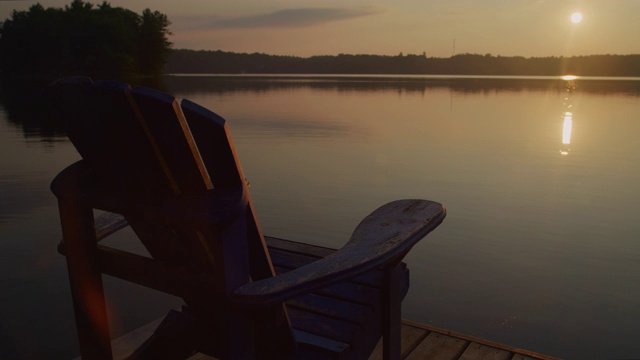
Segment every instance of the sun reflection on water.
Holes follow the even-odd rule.
[[[575,88],[575,84],[574,80],[577,79],[577,76],[571,75],[561,76],[563,80],[567,81],[566,88],[567,96],[563,99],[565,100],[564,105],[563,119],[562,136],[562,145],[560,152],[561,155],[565,156],[569,154],[570,150],[569,146],[571,142],[572,129],[573,123],[573,114],[571,100],[571,96]]]
[[[567,145],[570,144],[571,139],[572,123],[572,113],[567,111],[564,115],[563,134],[562,143]]]
[[[568,111],[564,113],[564,118],[562,138],[562,145],[569,145],[571,141],[572,123],[572,112]],[[568,146],[561,149],[560,153],[565,156],[568,155],[570,150]]]

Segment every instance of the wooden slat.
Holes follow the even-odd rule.
[[[274,266],[291,269],[295,269],[304,266],[313,262],[319,260],[319,258],[302,254],[292,253],[283,251],[276,249],[270,249],[271,256]]]
[[[319,246],[297,242],[273,237],[265,236],[265,240],[267,245],[270,249],[277,249],[282,250],[288,252],[302,254],[309,256],[313,256],[317,258],[323,258],[333,253],[337,250],[335,249]]]
[[[535,358],[531,357],[521,354],[514,354],[514,355],[511,360],[536,360]]]
[[[291,307],[288,311],[290,315],[292,325],[296,330],[300,330],[320,336],[342,342],[348,344],[352,344],[355,339],[356,332],[361,328],[353,323],[342,321],[329,317],[302,311]]]
[[[401,334],[401,348],[402,358],[408,355],[415,347],[424,337],[427,333],[427,331],[422,329],[411,326],[402,323]],[[376,346],[376,347],[370,356],[368,360],[378,360],[383,358],[383,351],[382,338]]]
[[[201,157],[197,149],[189,128],[176,100],[171,96],[147,88],[136,88],[130,91],[140,113],[137,117],[143,127],[150,142],[158,146],[157,159],[163,166],[165,170],[165,174],[172,184],[175,194],[198,194],[213,188],[211,181]]]
[[[292,269],[296,269],[306,265],[308,265],[318,260],[318,258],[301,254],[290,253],[274,249],[270,249],[269,253],[275,267]],[[351,278],[350,281],[364,285],[374,287],[380,287],[383,279],[383,272],[378,270],[379,271],[371,271]]]
[[[311,257],[318,259],[331,255],[338,250],[325,247],[288,240],[266,236],[265,235],[265,240],[270,251],[276,254],[278,250],[285,253],[298,254],[307,257]],[[366,275],[362,277],[356,277],[350,281],[372,286],[378,287],[382,278],[382,271],[375,271],[376,275],[373,275],[373,278],[368,278]],[[303,262],[297,264],[298,267],[315,260],[308,258]],[[406,268],[406,263],[399,263],[405,270]],[[408,288],[404,290],[405,295]]]
[[[94,151],[98,157],[96,162],[91,163],[91,168],[98,173],[101,179],[109,179],[108,184],[117,183],[117,188],[132,194],[147,196],[152,196],[169,189],[169,184],[166,180],[161,165],[157,160],[152,144],[145,138],[136,107],[130,100],[131,88],[125,84],[114,82],[96,82],[94,89],[95,95],[89,105],[88,111],[97,118],[95,124],[101,126],[96,130],[102,132],[95,137],[103,139],[104,143],[95,145]],[[140,169],[140,164],[144,164],[144,169]]]
[[[215,188],[220,189],[235,186],[245,181],[225,120],[216,114],[186,99],[181,101],[181,108],[198,149]]]
[[[216,360],[216,358],[205,354],[199,353],[197,353],[187,359],[188,360]]]
[[[158,326],[162,322],[163,318],[159,318],[134,330],[115,339],[111,342],[113,351],[113,360],[123,360],[129,357],[141,344],[145,342]],[[80,360],[82,357],[78,357],[73,360]]]
[[[82,106],[84,117],[76,120],[82,124],[90,120],[90,125],[75,125],[87,128],[86,132],[78,135],[78,142],[83,141],[87,143],[91,151],[87,154],[80,153],[84,159],[89,160],[91,169],[97,172],[99,178],[107,180],[111,184],[117,184],[117,188],[138,195],[152,195],[169,188],[161,167],[155,156],[152,144],[148,142],[144,135],[144,130],[137,118],[137,110],[130,100],[130,93],[131,89],[128,85],[116,82],[96,82],[90,92],[85,93],[86,99]],[[140,171],[140,164],[144,164],[144,171]]]
[[[373,301],[378,301],[382,287],[383,274],[382,270],[376,270],[354,277],[346,281],[338,283],[314,292],[328,295],[333,292],[335,298],[342,298],[363,303],[370,303]],[[274,262],[275,269],[277,274],[282,274],[317,260],[315,257],[309,257],[303,254],[295,253],[290,253],[282,250],[269,248],[269,253]],[[399,264],[407,280],[403,280],[402,284],[404,288],[402,292],[402,298],[406,295],[409,286],[408,277],[408,270],[404,262]],[[372,297],[371,300],[367,300],[365,293]],[[360,297],[363,301],[353,297],[355,296]]]
[[[379,303],[380,292],[370,287],[362,285],[350,283],[339,283],[320,290],[315,293],[325,296],[365,305]],[[96,217],[96,236],[98,241],[110,235],[129,225],[123,215],[107,212],[105,212]],[[323,247],[319,247],[276,238],[266,237],[270,249],[274,248],[299,255],[301,251],[307,251],[316,255],[333,253],[336,250]],[[278,268],[278,273],[284,272],[284,269]]]
[[[381,291],[378,289],[355,283],[347,282],[342,282],[316,291],[313,293],[358,304],[371,306],[373,304],[378,304],[380,301]]]
[[[336,299],[329,297],[313,294],[308,294],[293,299],[287,302],[287,308],[293,307],[301,310],[314,312],[339,319],[349,321],[356,324],[365,323],[369,321],[368,317],[374,316],[373,309],[369,306],[362,305]]]
[[[98,245],[97,260],[101,272],[115,277],[121,279],[163,292],[180,297],[191,291],[198,289],[211,288],[215,285],[211,276],[204,275],[199,278],[195,277],[192,272],[180,266],[168,267],[161,262],[154,259],[102,245]]]
[[[390,202],[376,209],[361,221],[354,231],[349,240],[340,250],[331,255],[276,278],[269,278],[247,284],[235,290],[231,296],[231,301],[240,305],[250,306],[259,304],[263,306],[280,302],[291,297],[324,287],[331,283],[348,280],[365,273],[376,275],[375,269],[398,264],[410,249],[443,221],[446,215],[446,211],[442,204],[428,200],[405,199]]]
[[[205,354],[199,353],[197,353],[187,359],[188,360],[217,360],[217,358]]]
[[[248,247],[251,278],[255,281],[275,276],[275,271],[267,250],[263,234],[258,222],[249,194],[240,162],[237,156],[229,130],[224,119],[211,111],[186,99],[181,101],[181,109],[196,146],[196,150],[202,158],[203,163],[215,189],[219,191],[236,187],[242,187],[248,202],[246,213],[246,236]],[[284,312],[284,308],[277,311]]]
[[[476,343],[503,350],[516,354],[521,354],[537,360],[559,360],[558,358],[551,356],[538,353],[520,348],[507,345],[484,339],[441,328],[404,319],[403,322],[409,325],[427,330],[433,332],[465,340],[471,343]]]
[[[509,360],[512,354],[508,351],[499,349],[476,343],[471,343],[466,349],[460,357],[459,360]]]
[[[422,341],[418,345],[410,354],[405,360],[456,360],[465,350],[469,343],[468,341],[432,332]]]
[[[329,339],[306,332],[298,330],[295,330],[294,333],[299,346],[306,347],[314,350],[314,352],[318,352],[323,353],[327,355],[332,354],[340,354],[350,349],[349,345],[345,343]]]
[[[150,336],[163,320],[162,317],[141,327],[112,341],[112,346],[114,350],[114,355],[113,353],[114,360],[125,359],[130,355]]]
[[[127,222],[123,216],[119,214],[108,212],[106,212],[96,217],[95,221],[96,233],[96,239],[99,241],[120,230],[128,226]]]

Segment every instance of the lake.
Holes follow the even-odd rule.
[[[402,308],[405,318],[558,357],[587,359],[640,358],[640,218],[640,79],[463,77],[389,76],[165,76],[163,90],[208,107],[228,120],[263,230],[268,235],[337,247],[345,243],[359,221],[378,206],[398,198],[422,198],[442,202],[449,213],[443,224],[419,243],[405,259],[411,271],[411,288]],[[0,101],[0,347],[7,358],[70,358],[78,354],[65,261],[55,250],[61,236],[56,202],[48,187],[55,174],[79,158],[73,147],[55,127],[32,120],[28,107],[6,89]],[[167,306],[179,306],[180,300],[108,278],[105,282],[114,337],[162,315]],[[124,248],[140,249],[131,231],[124,231],[109,241]]]

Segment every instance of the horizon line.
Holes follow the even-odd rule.
[[[401,52],[397,55],[388,55],[369,53],[343,53],[335,54],[305,55],[276,54],[254,51],[256,52],[247,52],[231,51],[219,49],[208,49],[172,48],[171,51],[178,50],[201,51],[210,52],[214,52],[218,51],[222,52],[240,54],[252,55],[256,54],[272,56],[305,58],[329,56],[339,56],[343,55],[354,56],[378,56],[385,57],[416,56],[424,56],[428,58],[445,59],[449,59],[458,56],[470,55],[479,56],[513,58],[523,58],[527,59],[546,58],[573,58],[580,57],[603,56],[640,56],[640,53],[616,54],[607,53],[603,54],[575,55],[555,55],[537,56],[509,55],[504,55],[487,53],[483,54],[479,53],[460,53],[449,56],[426,56],[426,51],[422,54],[408,53]]]

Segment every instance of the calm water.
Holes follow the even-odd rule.
[[[640,141],[640,80],[486,79],[326,77],[302,78],[196,77],[166,77],[164,90],[204,105],[228,119],[264,231],[269,235],[340,247],[360,220],[380,204],[399,198],[425,198],[445,203],[449,214],[442,226],[415,247],[407,258],[411,271],[411,289],[402,309],[406,318],[531,350],[567,358],[640,358],[640,242]],[[5,95],[0,107],[0,349],[11,358],[70,358],[78,353],[64,259],[55,252],[60,234],[55,200],[47,186],[60,169],[79,158],[72,146],[55,130],[33,122]],[[179,300],[107,278],[106,285],[115,336],[160,316],[165,306],[179,305]],[[120,246],[139,249],[129,231],[111,240]]]

